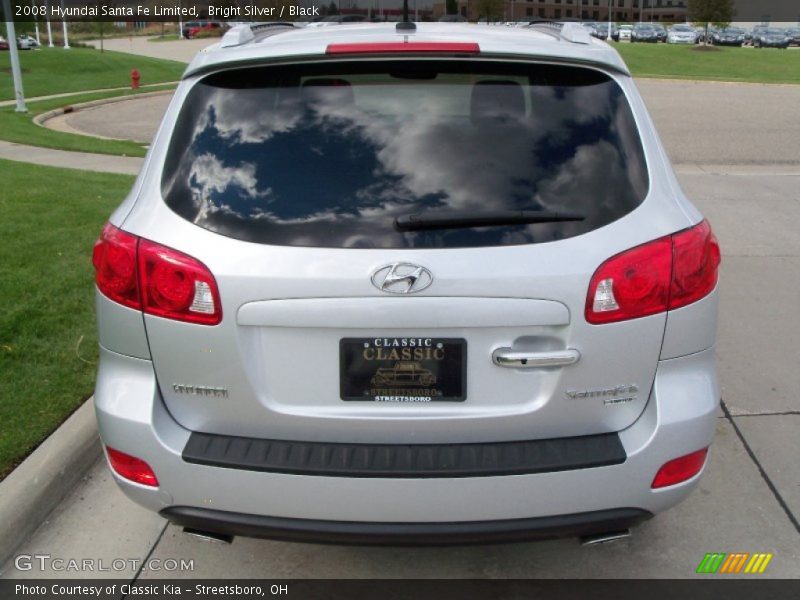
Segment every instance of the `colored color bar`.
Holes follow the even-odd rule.
[[[716,573],[726,556],[726,553],[707,553],[696,570],[697,573],[702,573],[711,574]]]
[[[741,557],[740,559],[735,566],[734,570],[730,571],[738,574],[741,571],[747,560],[750,555],[749,553],[744,553],[740,555]]]
[[[770,553],[763,556],[766,556],[761,564],[758,572],[763,573],[771,560],[774,554]]]
[[[740,555],[735,553],[732,553],[727,556],[727,558],[722,565],[719,572],[722,573],[726,573],[731,572],[730,570],[733,564],[739,559]]]

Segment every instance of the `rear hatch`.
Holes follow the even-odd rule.
[[[595,326],[583,318],[589,280],[603,260],[647,237],[654,214],[638,215],[650,187],[643,149],[628,101],[620,86],[606,74],[590,68],[523,62],[425,58],[340,61],[240,68],[208,75],[191,88],[174,126],[160,185],[167,210],[147,236],[199,259],[214,274],[224,317],[218,325],[191,324],[146,314],[145,323],[161,391],[172,416],[190,430],[254,437],[308,441],[417,442],[493,441],[566,437],[621,430],[637,419],[648,398],[663,337],[665,314]]]

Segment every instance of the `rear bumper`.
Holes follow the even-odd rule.
[[[159,512],[162,516],[177,525],[196,530],[239,536],[274,539],[285,541],[361,545],[387,545],[391,546],[481,544],[524,541],[624,531],[652,517],[651,513],[639,509],[627,508],[558,516],[492,521],[433,523],[381,523],[330,521],[268,517],[191,507],[170,507]]]
[[[355,544],[374,536],[388,540],[380,543],[425,543],[425,537],[452,530],[451,543],[582,534],[621,528],[667,509],[684,499],[698,483],[700,474],[681,484],[656,490],[650,488],[655,473],[667,461],[711,445],[719,400],[713,349],[659,363],[652,394],[644,412],[634,424],[618,434],[625,454],[624,462],[561,471],[461,477],[336,477],[260,471],[185,462],[182,454],[192,434],[173,419],[162,403],[150,361],[123,356],[102,349],[95,398],[100,433],[105,444],[146,461],[155,471],[161,487],[150,488],[115,477],[122,490],[136,502],[182,525],[228,533],[321,541],[345,540]]]

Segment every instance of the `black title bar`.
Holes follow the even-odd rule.
[[[213,20],[233,22],[284,21],[312,21],[334,16],[362,17],[366,20],[381,21],[398,21],[402,14],[403,0],[139,0],[10,0],[12,19],[19,22],[45,21],[99,21],[144,24],[193,20]],[[539,18],[540,11],[544,11],[544,18],[556,19],[563,18],[591,20],[607,18],[608,0],[595,4],[594,0],[575,0],[569,4],[552,0],[546,0],[532,4],[537,16],[526,16],[528,3],[521,0],[497,0],[493,2],[473,0],[455,0],[458,13],[470,20],[486,20],[487,10],[491,21],[521,21]],[[689,0],[674,0],[670,3],[653,0],[612,0],[613,20],[632,22],[642,21],[679,22],[690,20],[688,9]],[[795,0],[733,0],[735,11],[733,22],[769,23],[800,23],[800,4]],[[412,20],[436,21],[445,13],[447,2],[443,0],[415,0],[411,5],[410,16]],[[1,20],[9,20],[5,14]]]

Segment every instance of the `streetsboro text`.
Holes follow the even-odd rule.
[[[150,7],[144,6],[122,7],[104,5],[95,6],[64,7],[56,5],[50,5],[51,18],[57,19],[83,17],[156,17],[167,16],[200,18],[196,7],[160,6]]]

